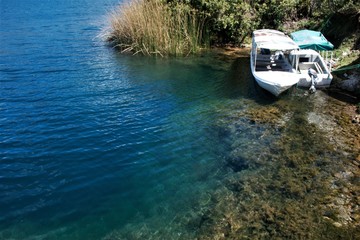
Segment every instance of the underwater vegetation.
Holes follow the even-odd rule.
[[[271,106],[252,108],[234,116],[229,115],[229,122],[224,124],[232,143],[227,161],[235,173],[226,180],[226,188],[216,191],[213,209],[207,217],[209,223],[202,228],[200,239],[353,239],[360,238],[359,219],[359,174],[358,161],[354,160],[359,152],[359,148],[348,148],[345,152],[343,147],[334,148],[334,143],[327,138],[335,132],[326,132],[313,123],[311,118],[313,114],[317,114],[329,104],[311,96],[305,100],[300,98],[292,102],[305,101],[305,103],[292,106],[282,99]],[[244,148],[244,143],[237,141],[244,120],[254,124],[268,125],[264,129],[256,144],[250,144]],[[327,120],[320,120],[317,124],[327,124]],[[341,112],[333,119],[342,118]],[[337,128],[341,128],[337,123],[333,123]],[[243,150],[251,148],[251,152]],[[335,109],[326,109],[330,111]]]
[[[174,215],[167,228],[158,229],[152,221],[141,221],[108,235],[107,239],[162,239],[166,238],[177,239],[360,239],[360,170],[360,152],[358,146],[348,144],[358,137],[360,129],[344,123],[350,119],[346,112],[341,111],[345,104],[320,92],[314,95],[304,96],[302,92],[293,94],[268,105],[261,105],[251,100],[243,100],[230,106],[218,110],[220,116],[214,126],[217,130],[219,139],[225,145],[226,153],[222,158],[222,165],[227,171],[213,192],[193,192],[192,207],[186,215]]]

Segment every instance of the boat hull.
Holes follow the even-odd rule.
[[[259,86],[273,94],[273,95],[278,96],[290,88],[298,83],[298,79],[294,75],[294,73],[278,72],[253,72],[253,75],[256,81]]]
[[[278,96],[293,86],[297,84],[299,79],[298,79],[296,75],[297,74],[292,71],[255,71],[255,67],[254,60],[251,53],[251,68],[252,74],[256,81],[259,86],[273,94],[273,95]]]

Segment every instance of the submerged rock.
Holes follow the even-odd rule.
[[[340,81],[337,85],[338,88],[351,92],[360,93],[360,72],[356,72],[356,71],[349,75],[348,75],[346,80],[344,80]]]

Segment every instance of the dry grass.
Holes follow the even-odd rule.
[[[205,17],[201,17],[193,10],[182,4],[178,4],[171,6],[165,4],[160,0],[131,0],[121,4],[111,15],[111,33],[109,41],[124,52],[133,52],[134,54],[141,53],[145,55],[157,54],[162,56],[169,55],[187,55],[199,51],[204,42],[203,36]]]

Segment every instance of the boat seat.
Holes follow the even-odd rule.
[[[256,66],[256,71],[270,71],[271,69],[272,68],[268,65],[266,66]]]
[[[257,54],[256,59],[256,61],[265,61],[263,60],[268,61],[270,61],[271,57],[271,55],[270,54],[266,55],[262,54]]]
[[[283,56],[279,58],[271,58],[271,55],[257,54],[256,65],[256,71],[281,71],[290,72],[292,71],[292,67],[291,66]]]
[[[284,62],[278,63],[261,62],[257,62],[256,67],[256,71],[280,71],[291,72],[293,68]]]

